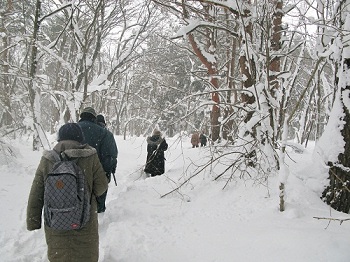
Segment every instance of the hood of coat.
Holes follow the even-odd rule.
[[[158,136],[152,136],[147,138],[147,143],[151,145],[157,145],[161,144],[161,143],[164,139],[160,136],[156,135]]]
[[[71,158],[75,158],[88,157],[97,153],[96,149],[92,147],[87,144],[80,144],[79,142],[71,140],[65,140],[60,142],[59,142],[55,145],[54,150],[57,152],[64,152],[67,156]],[[44,157],[53,162],[55,162],[55,160],[51,153],[47,150],[46,149],[43,153],[43,157]]]

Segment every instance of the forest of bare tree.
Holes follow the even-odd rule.
[[[105,116],[111,130],[115,135],[132,136],[146,136],[157,126],[168,136],[186,132],[200,131],[207,134],[213,147],[213,162],[224,160],[228,168],[216,178],[230,181],[233,173],[240,172],[242,177],[251,177],[261,182],[269,175],[279,175],[284,166],[285,149],[290,139],[306,147],[309,140],[317,141],[322,135],[332,113],[334,103],[339,93],[345,116],[338,119],[342,126],[341,133],[346,143],[336,162],[329,162],[330,185],[324,192],[324,200],[338,210],[349,213],[350,209],[350,130],[349,100],[350,72],[350,0],[289,1],[271,0],[94,0],[70,1],[66,0],[0,0],[0,142],[5,145],[9,139],[20,136],[33,138],[33,150],[48,146],[46,134],[54,134],[63,123],[78,121],[80,109],[89,105]],[[281,190],[280,211],[284,210],[284,182],[281,178]],[[221,155],[220,146],[231,148],[230,154]]]

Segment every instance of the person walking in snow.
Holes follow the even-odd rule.
[[[144,173],[150,174],[151,177],[164,174],[165,170],[165,162],[164,151],[168,150],[168,145],[164,137],[163,139],[160,130],[154,130],[152,136],[147,138],[147,159],[144,171],[146,172]]]
[[[106,129],[108,133],[108,140],[113,141],[115,141],[114,136],[112,132],[108,130],[107,127],[104,116],[100,114],[96,116],[96,118],[97,124]],[[114,178],[115,184],[117,187],[117,182],[116,182],[114,173],[112,173]],[[117,154],[118,152],[116,143],[114,143],[116,148]],[[101,199],[101,202],[105,203],[105,199]],[[111,178],[109,175],[109,183],[111,179]],[[105,195],[106,197],[107,193],[107,191]],[[102,197],[103,196],[99,197],[102,198]],[[105,206],[104,203],[103,205]],[[117,166],[117,163],[116,164]]]
[[[199,139],[200,139],[201,147],[206,146],[207,142],[207,138],[204,133],[201,133]]]
[[[49,261],[53,262],[58,261],[93,262],[97,262],[99,255],[99,239],[98,228],[97,205],[95,198],[91,198],[90,218],[86,226],[80,229],[70,230],[58,230],[50,228],[45,222],[45,235],[48,248],[47,252]],[[62,151],[67,157],[77,159],[77,165],[83,170],[91,194],[98,196],[104,193],[108,186],[107,178],[98,157],[96,150],[92,147],[84,143],[84,137],[81,127],[76,123],[69,123],[64,125],[59,129],[57,143],[53,150],[60,154]],[[53,155],[48,151],[44,151],[35,175],[31,188],[28,202],[26,223],[29,231],[40,229],[42,225],[42,212],[44,204],[44,184],[48,175],[56,161]]]
[[[101,127],[106,128],[106,124],[105,119],[103,115],[100,114],[96,116],[96,120],[97,124],[99,124]]]
[[[118,151],[116,143],[113,134],[105,128],[100,126],[97,122],[97,115],[95,111],[92,107],[87,107],[82,110],[80,115],[80,119],[78,123],[81,127],[83,131],[85,138],[85,142],[96,149],[96,150],[109,182],[110,182],[111,178],[111,174],[114,174],[116,170]],[[101,197],[97,197],[98,207],[98,213],[103,213],[106,209],[105,200],[106,202],[107,190]]]
[[[194,132],[191,137],[191,140],[192,148],[198,147],[199,145],[200,139],[199,141],[199,136],[198,132]]]

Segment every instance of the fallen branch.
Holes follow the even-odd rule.
[[[350,219],[350,218],[342,219],[338,218],[334,218],[318,217],[312,217],[319,220],[323,220],[336,221],[340,221],[340,225],[341,224],[345,221],[349,221]]]

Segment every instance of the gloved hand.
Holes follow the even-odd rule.
[[[110,183],[111,179],[111,173],[106,173],[106,176],[108,180],[108,183]]]

